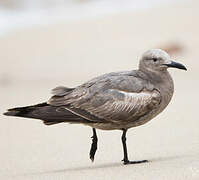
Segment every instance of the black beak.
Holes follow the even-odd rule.
[[[172,60],[170,64],[163,64],[166,65],[168,67],[176,68],[180,69],[187,70],[185,66],[179,63],[173,61]]]

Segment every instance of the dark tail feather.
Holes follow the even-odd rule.
[[[83,123],[87,122],[87,120],[74,114],[69,111],[68,111],[63,107],[58,107],[52,106],[46,103],[46,102],[44,103],[43,103],[31,106],[21,107],[16,108],[8,109],[8,111],[4,113],[4,115],[9,116],[13,116],[29,118],[38,119],[43,120],[44,124],[49,125],[51,125],[64,122],[75,123]]]
[[[27,117],[28,113],[36,109],[37,108],[47,106],[47,103],[41,103],[39,104],[31,106],[21,107],[20,107],[8,109],[8,111],[4,113],[4,115],[9,116],[14,116],[23,117]]]

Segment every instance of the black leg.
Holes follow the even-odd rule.
[[[129,161],[128,156],[127,148],[126,143],[126,134],[127,130],[125,129],[121,129],[123,130],[122,139],[123,148],[124,154],[124,159],[122,160],[126,166],[126,164],[133,164],[140,163],[149,162],[147,160],[137,161]]]
[[[97,129],[93,128],[93,136],[90,138],[92,138],[92,142],[90,152],[90,158],[92,162],[94,161],[94,157],[97,149],[97,144],[98,140],[96,132],[96,130]]]

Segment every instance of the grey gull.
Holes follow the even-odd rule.
[[[3,115],[11,116],[15,116],[38,119],[43,120],[45,125],[51,125],[64,122],[68,123],[83,124],[92,127],[93,132],[91,149],[90,150],[90,158],[93,162],[97,148],[98,137],[97,139],[96,129],[107,130],[122,130],[122,141],[124,154],[123,163],[126,164],[132,164],[146,162],[148,160],[136,161],[129,161],[127,152],[126,139],[126,133],[128,129],[142,125],[148,122],[164,110],[169,103],[173,95],[174,90],[174,86],[172,78],[167,70],[169,68],[176,68],[186,70],[186,67],[179,63],[172,61],[169,55],[161,49],[153,49],[145,52],[142,56],[139,63],[139,69],[135,70],[119,72],[115,72],[103,75],[93,79],[81,85],[74,88],[69,88],[61,86],[52,90],[53,96],[47,102],[31,106],[21,107],[10,109]]]

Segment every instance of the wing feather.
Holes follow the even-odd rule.
[[[160,102],[161,98],[159,92],[155,90],[153,91],[144,91],[137,93],[126,92],[118,90],[110,89],[112,90],[107,90],[103,95],[102,93],[101,98],[104,102],[103,98],[108,96],[110,98],[106,100],[106,102],[98,106],[94,106],[94,104],[100,104],[94,101],[96,100],[89,101],[86,103],[79,105],[81,106],[75,107],[76,103],[74,103],[70,104],[70,107],[77,108],[81,109],[100,119],[103,119],[110,122],[116,122],[123,121],[131,119],[135,119],[149,112],[157,107]]]
[[[132,120],[136,120],[140,117],[148,113],[154,109],[158,106],[161,100],[161,96],[158,90],[156,90],[152,84],[144,79],[139,77],[139,74],[136,70],[131,72],[114,74],[105,75],[98,78],[92,80],[74,89],[68,93],[65,88],[57,88],[56,93],[57,95],[53,96],[48,102],[51,106],[63,106],[72,112],[93,122],[116,122]],[[62,95],[66,93],[63,97]]]

